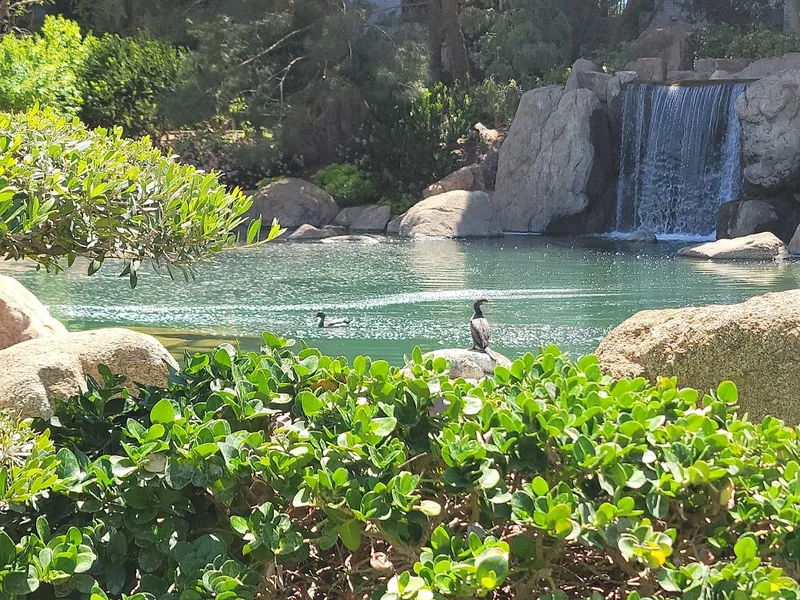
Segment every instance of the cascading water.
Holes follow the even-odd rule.
[[[742,184],[740,125],[733,109],[745,85],[732,82],[706,85],[671,86],[652,84],[630,84],[622,90],[622,146],[617,201],[616,230],[622,232],[641,230],[659,234],[682,234],[692,236],[706,236],[714,233],[719,204],[737,199]]]

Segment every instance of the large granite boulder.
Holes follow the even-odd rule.
[[[783,260],[789,256],[785,244],[776,236],[769,232],[765,232],[732,239],[721,239],[716,241],[685,248],[678,251],[678,255],[691,258],[697,258],[713,260],[737,260],[766,261]]]
[[[0,350],[28,340],[67,333],[66,329],[61,323],[51,316],[47,309],[31,292],[15,279],[11,277],[0,275]]]
[[[736,79],[762,79],[787,70],[796,70],[800,69],[800,53],[790,53],[780,57],[763,59],[751,62],[748,66],[740,70],[732,76]],[[731,71],[733,69],[722,69]]]
[[[479,165],[470,165],[472,166],[463,167],[448,175],[439,181],[427,187],[423,192],[423,198],[428,198],[440,194],[458,190],[469,191],[485,191],[484,183],[481,170]]]
[[[793,187],[800,179],[800,70],[791,70],[774,75],[748,85],[736,103],[736,112],[742,126],[742,150],[744,165],[744,176],[751,184],[767,189],[779,189]]]
[[[400,232],[400,226],[403,218],[405,214],[393,217],[388,223],[386,229],[386,233],[390,235],[398,235]]]
[[[637,81],[645,83],[662,83],[666,82],[667,66],[663,58],[641,58],[627,64],[625,71],[632,71],[637,73]]]
[[[14,418],[47,417],[53,415],[55,402],[87,390],[86,377],[91,376],[97,380],[101,380],[98,368],[100,364],[107,366],[112,373],[125,376],[128,384],[132,385],[136,383],[149,386],[166,386],[170,368],[177,369],[178,365],[167,350],[152,336],[125,329],[102,329],[91,331],[58,334],[49,337],[28,340],[0,351],[0,410]]]
[[[506,140],[501,150],[494,200],[503,230],[518,232],[593,233],[606,230],[614,203],[616,175],[610,121],[607,112],[595,94],[588,90],[581,89],[567,92],[562,86],[551,86],[526,92],[523,96]]]
[[[492,350],[487,353],[466,349],[443,349],[423,354],[423,360],[434,359],[440,357],[445,358],[448,362],[448,375],[451,380],[461,378],[475,380],[479,380],[487,376],[493,376],[495,367],[499,365],[509,368],[512,363],[508,358],[499,353]]]
[[[662,376],[677,376],[680,385],[697,389],[702,393],[714,389],[721,381],[730,380],[737,384],[742,408],[752,417],[760,419],[767,415],[774,415],[793,424],[800,424],[800,405],[798,401],[797,386],[800,374],[800,290],[793,290],[756,297],[741,304],[644,311],[635,315],[610,332],[596,350],[602,369],[616,377],[644,377],[652,381]]]
[[[439,237],[454,238],[495,236],[503,234],[499,217],[488,194],[484,192],[453,191],[447,193],[436,195],[419,202],[406,212],[400,223],[399,234],[403,237]]]
[[[642,59],[651,58],[663,59],[666,71],[692,70],[694,61],[694,50],[691,38],[692,32],[691,28],[682,26],[646,29],[637,40],[630,45],[632,53]]]
[[[351,231],[358,232],[382,232],[386,230],[387,225],[391,218],[391,207],[382,205],[370,205],[362,208],[364,208],[350,226]]]
[[[249,217],[255,219],[261,217],[264,226],[268,226],[276,217],[282,227],[293,229],[305,224],[309,224],[315,227],[321,227],[328,224],[335,218],[339,211],[337,206],[330,194],[313,184],[300,179],[286,178],[272,183],[261,189],[253,198],[253,204],[248,213]]]
[[[717,217],[717,239],[724,239],[741,237],[772,230],[779,218],[773,206],[767,202],[760,200],[748,200],[728,202],[721,205]]]

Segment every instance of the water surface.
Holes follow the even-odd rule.
[[[491,301],[484,311],[493,326],[493,347],[514,356],[553,342],[575,355],[592,352],[606,332],[640,309],[737,302],[761,293],[796,288],[800,280],[800,265],[722,264],[673,257],[680,244],[664,243],[653,246],[599,238],[554,238],[511,236],[500,239],[464,241],[407,241],[388,239],[376,245],[273,243],[254,250],[233,250],[197,267],[197,280],[186,284],[145,269],[135,290],[130,290],[126,278],[118,278],[119,266],[108,262],[100,272],[88,278],[83,264],[61,274],[36,273],[28,264],[0,263],[0,271],[20,279],[71,329],[126,325],[156,334],[177,354],[184,348],[207,348],[220,341],[239,339],[244,347],[256,348],[261,330],[268,330],[296,339],[304,339],[328,353],[352,357],[361,353],[398,362],[417,344],[426,349],[469,345],[468,321],[474,297],[485,296]],[[322,309],[332,317],[351,317],[354,323],[345,330],[318,330],[313,314]]]

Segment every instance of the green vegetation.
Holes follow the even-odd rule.
[[[333,164],[315,173],[314,182],[332,196],[340,207],[358,206],[376,202],[376,189],[369,174],[350,164]]]
[[[739,28],[723,25],[713,27],[708,27],[698,31],[694,36],[698,58],[730,58],[743,57],[756,59],[769,58],[782,55],[788,53],[800,51],[800,34],[789,32],[781,32],[763,28],[746,31]]]
[[[50,422],[3,424],[0,433],[0,594],[10,598],[174,599],[301,598],[313,592],[323,597],[425,600],[466,597],[567,599],[576,597],[730,599],[796,599],[800,591],[794,578],[800,553],[796,528],[800,520],[800,449],[796,430],[770,417],[758,425],[736,416],[737,391],[732,382],[721,383],[714,396],[676,387],[676,381],[615,380],[601,375],[594,356],[572,363],[553,346],[525,356],[479,384],[447,380],[445,360],[425,361],[416,348],[405,371],[359,356],[351,364],[304,346],[295,355],[288,341],[266,333],[263,353],[240,353],[228,345],[189,358],[168,389],[147,389],[135,400],[107,369],[86,395],[64,402]]]
[[[393,101],[377,106],[370,120],[365,142],[366,163],[370,171],[376,173],[382,189],[389,193],[419,193],[424,187],[448,174],[453,170],[456,159],[453,150],[459,138],[463,137],[476,122],[484,118],[485,114],[474,103],[470,94],[463,85],[449,88],[441,83],[411,100],[401,102]]]
[[[60,269],[64,263],[71,265],[77,256],[90,256],[89,274],[95,273],[107,257],[125,258],[124,273],[135,286],[137,270],[142,261],[149,260],[156,266],[185,268],[234,242],[233,231],[241,222],[251,202],[237,190],[228,193],[212,174],[198,173],[194,168],[165,157],[146,140],[135,141],[123,138],[120,129],[89,131],[74,118],[59,117],[50,109],[40,111],[35,108],[24,114],[0,114],[0,253],[14,259],[29,258],[46,267]]]
[[[138,137],[147,134],[156,134],[163,130],[163,117],[159,112],[157,101],[175,86],[180,64],[180,56],[177,50],[171,45],[144,37],[126,38],[107,34],[100,38],[89,38],[86,43],[87,52],[80,68],[81,92],[83,103],[80,117],[90,127],[106,127],[121,126],[127,136]]]
[[[47,19],[40,33],[35,35],[18,37],[14,35],[4,35],[0,41],[0,110],[25,110],[36,104],[53,108],[63,114],[72,115],[79,114],[82,102],[81,85],[77,72],[87,51],[78,24],[59,17]]]

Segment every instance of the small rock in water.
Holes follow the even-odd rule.
[[[635,231],[628,236],[627,240],[633,242],[654,243],[658,242],[657,236],[651,232],[643,231]]]
[[[363,235],[345,235],[341,236],[336,236],[320,240],[321,243],[352,243],[375,244],[379,243],[381,241],[374,237]]]

